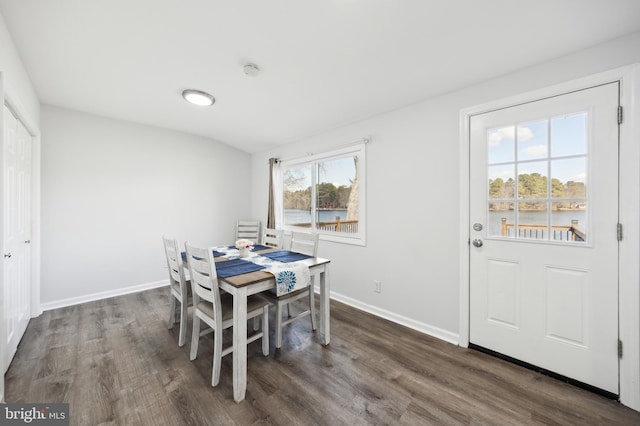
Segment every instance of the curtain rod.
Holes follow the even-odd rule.
[[[347,147],[363,143],[367,144],[371,141],[372,137],[369,135],[359,139],[331,148],[332,149],[338,149]],[[277,162],[296,160],[298,159],[315,155],[316,153],[311,152],[307,152],[304,154],[291,157],[281,158],[276,158]]]

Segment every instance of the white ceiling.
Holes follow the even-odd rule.
[[[248,152],[259,152],[386,111],[395,109],[640,30],[640,0],[181,0],[0,0],[0,10],[42,103],[209,137]],[[216,97],[216,105],[206,108],[189,105],[179,95],[185,87],[208,91]],[[258,77],[249,78],[240,69],[245,62],[256,62],[263,71]]]

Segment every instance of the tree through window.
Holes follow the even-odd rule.
[[[282,206],[280,220],[283,228],[293,230],[306,230],[317,232],[331,240],[345,240],[359,244],[364,244],[364,144],[350,148],[296,161],[281,162],[281,170]]]

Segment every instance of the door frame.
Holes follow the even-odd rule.
[[[460,213],[460,228],[459,336],[459,346],[469,347],[470,293],[469,289],[470,281],[470,200],[469,168],[470,164],[470,120],[472,116],[537,100],[616,81],[620,81],[620,103],[623,108],[623,122],[619,128],[619,221],[623,226],[623,238],[619,245],[619,297],[618,302],[619,324],[619,337],[623,344],[623,356],[619,361],[619,386],[621,403],[640,412],[640,271],[637,260],[640,256],[640,221],[636,217],[640,209],[640,124],[640,112],[640,64],[634,64],[537,90],[463,109],[460,113]]]

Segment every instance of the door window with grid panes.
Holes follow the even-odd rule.
[[[487,235],[491,237],[577,243],[588,242],[588,143],[587,138],[588,112],[579,111],[572,114],[555,117],[548,117],[525,123],[515,123],[487,130],[488,224]]]

